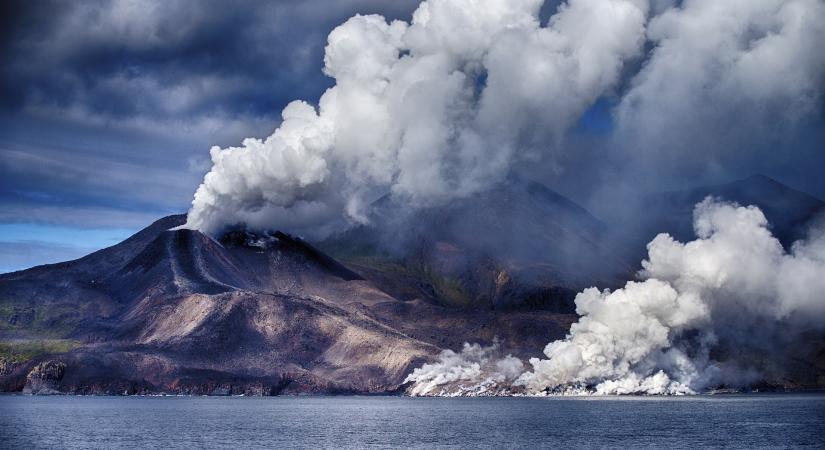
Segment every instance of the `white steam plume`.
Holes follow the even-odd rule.
[[[411,206],[434,204],[449,198],[473,193],[504,178],[515,160],[551,152],[562,135],[595,100],[618,82],[624,62],[641,53],[649,6],[646,0],[568,0],[544,27],[537,17],[544,0],[427,0],[415,12],[411,22],[387,21],[378,15],[353,17],[330,33],[325,53],[325,72],[337,81],[321,98],[317,109],[303,101],[292,102],[283,110],[281,126],[267,139],[247,138],[240,147],[210,149],[213,166],[196,193],[186,226],[213,234],[238,223],[263,230],[276,227],[320,238],[345,222],[365,222],[365,205],[388,190],[407,199]]]
[[[416,369],[405,379],[404,383],[413,382],[408,394],[415,396],[433,395],[444,396],[477,395],[494,395],[504,393],[501,389],[511,384],[523,373],[524,365],[518,358],[508,355],[502,358],[499,355],[499,345],[497,341],[487,348],[477,344],[465,343],[461,353],[445,350],[440,354],[438,363],[428,364]]]
[[[627,283],[625,287],[612,292],[589,288],[578,294],[575,300],[580,320],[572,326],[567,338],[548,344],[544,351],[547,359],[531,358],[532,371],[522,374],[513,384],[495,389],[523,389],[529,392],[593,392],[601,394],[674,394],[699,392],[718,385],[741,386],[758,380],[759,374],[746,364],[739,364],[735,353],[754,349],[777,334],[793,337],[794,333],[822,326],[825,315],[825,229],[813,230],[807,240],[798,242],[787,253],[769,230],[765,215],[755,206],[743,207],[709,198],[695,206],[694,226],[698,239],[687,243],[676,242],[668,234],[661,234],[648,244],[649,255],[640,274],[644,281]],[[443,360],[410,375],[413,394],[437,393],[441,390],[450,391],[449,378],[441,375],[456,365]],[[729,361],[713,361],[710,351],[719,347],[733,348],[734,354]],[[451,360],[461,360],[461,355],[451,355]]]
[[[685,0],[681,7],[669,9],[651,19],[647,28],[647,37],[656,47],[640,72],[633,78],[630,89],[623,97],[617,110],[617,127],[616,142],[636,152],[636,163],[649,165],[659,177],[663,168],[680,173],[694,173],[699,168],[742,165],[743,147],[747,148],[750,158],[771,161],[777,145],[759,145],[787,136],[802,119],[821,113],[821,102],[825,89],[825,54],[820,47],[825,38],[825,3],[821,0],[729,0],[723,1]]]

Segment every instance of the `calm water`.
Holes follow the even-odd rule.
[[[734,447],[825,447],[825,395],[742,395],[682,398],[534,398],[422,399],[391,397],[278,397],[272,398],[142,397],[46,397],[0,396],[0,446],[14,448],[115,448],[224,447],[241,448],[326,447],[331,448],[444,447],[461,448],[570,447],[642,447],[661,448]]]

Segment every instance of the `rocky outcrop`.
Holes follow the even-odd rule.
[[[10,375],[18,365],[16,362],[0,357],[0,377],[4,377]]]
[[[49,360],[37,364],[28,374],[26,378],[26,383],[23,389],[24,394],[42,395],[59,394],[60,390],[59,382],[63,379],[66,369],[66,364],[59,361]]]

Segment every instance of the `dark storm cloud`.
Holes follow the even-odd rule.
[[[210,165],[208,148],[238,146],[244,137],[268,137],[280,123],[280,111],[291,100],[302,99],[314,104],[333,81],[321,71],[328,32],[358,12],[408,20],[420,0],[194,1],[7,1],[0,4],[0,223],[30,222],[79,226],[137,227],[150,217],[187,210],[191,196]],[[567,133],[550,142],[531,142],[538,148],[548,147],[554,158],[515,160],[512,171],[522,171],[597,211],[601,205],[626,205],[626,197],[638,192],[726,181],[761,172],[825,198],[825,182],[819,173],[825,164],[823,64],[816,37],[822,35],[821,4],[814,0],[720,3],[651,0],[640,54],[625,60],[616,81]],[[551,120],[551,104],[561,96],[551,96],[535,104],[531,121]],[[538,52],[504,67],[513,69],[553,59],[552,52]],[[556,12],[561,1],[546,1],[538,17],[543,25]],[[738,68],[742,71],[698,73],[706,68]],[[536,88],[525,99],[542,98],[549,90]],[[727,29],[727,18],[746,24]],[[798,11],[811,11],[805,20],[795,20]],[[501,55],[523,52],[520,43]],[[718,38],[719,45],[691,46]],[[727,12],[716,15],[713,4]],[[760,64],[741,65],[747,58]],[[701,47],[706,53],[690,54]]]
[[[380,5],[370,1],[346,1],[268,2],[247,0],[238,2],[201,1],[139,2],[115,1],[68,2],[13,2],[5,4],[2,88],[5,107],[23,106],[68,108],[79,105],[90,113],[120,118],[151,114],[156,117],[206,114],[220,112],[230,114],[276,116],[282,105],[296,97],[315,98],[330,83],[320,71],[326,34],[337,24],[355,12],[378,12],[391,17],[408,14],[417,2],[407,1]]]
[[[0,155],[0,203],[7,212],[1,220],[13,220],[9,213],[36,206],[42,214],[34,218],[24,215],[16,219],[59,222],[69,210],[76,210],[75,219],[91,208],[118,211],[131,221],[139,211],[154,215],[185,210],[203,173],[208,169],[208,148],[213,144],[229,145],[249,135],[267,134],[277,125],[281,108],[294,97],[317,98],[331,83],[321,71],[326,34],[336,25],[357,12],[407,17],[418,1],[383,2],[369,1],[200,1],[114,1],[69,2],[45,1],[4,1],[0,7]],[[101,214],[97,220],[110,220],[112,225],[124,223],[116,214]],[[64,212],[47,218],[47,211]]]
[[[32,232],[14,242],[0,229],[0,242],[7,257],[0,272],[76,256],[103,245],[90,232],[68,242],[54,227],[137,230],[162,215],[184,212],[208,165],[209,146],[235,144],[245,137],[268,135],[279,123],[282,106],[297,97],[317,99],[331,83],[321,70],[328,31],[355,13],[380,13],[392,17],[408,16],[419,1],[328,0],[292,1],[84,1],[0,1],[0,227],[7,223]]]

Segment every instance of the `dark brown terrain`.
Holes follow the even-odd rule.
[[[73,261],[0,275],[0,390],[39,393],[114,393],[251,394],[398,393],[407,374],[445,349],[458,350],[464,342],[501,343],[501,350],[524,359],[539,355],[548,342],[563,337],[576,318],[572,301],[576,291],[589,285],[615,286],[632,277],[637,265],[610,244],[613,233],[581,207],[537,183],[518,183],[413,216],[390,216],[394,210],[378,201],[372,227],[359,227],[314,245],[284,233],[252,234],[239,229],[216,240],[197,231],[174,229],[185,222],[183,214],[163,218],[121,243]],[[818,343],[809,357],[799,363],[804,376],[776,375],[781,384],[793,387],[825,386],[825,355]],[[812,215],[821,204],[757,179],[756,188],[770,190],[772,207],[804,205],[799,217]],[[681,224],[675,214],[668,219]]]
[[[506,350],[525,357],[539,352],[550,338],[561,337],[575,316],[540,310],[498,312],[488,308],[460,308],[440,304],[424,294],[400,301],[379,287],[386,278],[395,278],[384,274],[374,283],[299,239],[279,232],[262,237],[239,232],[228,234],[219,242],[194,230],[168,230],[184,223],[184,215],[163,218],[120,244],[67,263],[43,266],[1,276],[3,359],[0,369],[0,387],[3,391],[90,393],[280,394],[285,393],[384,393],[397,391],[406,375],[414,368],[436,356],[443,348],[458,348],[464,341],[490,342],[501,338]],[[394,285],[407,292],[434,291],[424,280],[411,275],[393,280]]]

